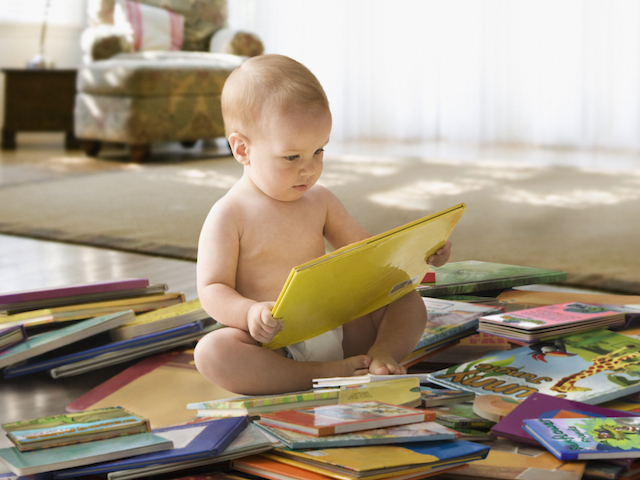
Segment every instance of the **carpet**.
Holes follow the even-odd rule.
[[[375,234],[460,203],[468,206],[451,237],[453,245],[452,261],[478,260],[562,270],[568,273],[567,284],[629,294],[640,294],[640,172],[618,172],[560,167],[536,167],[494,162],[443,161],[407,158],[343,156],[326,159],[321,183],[332,189],[362,225]],[[186,161],[181,163],[140,165],[135,168],[56,177],[20,184],[6,185],[0,188],[0,233],[90,245],[190,260],[196,260],[199,230],[210,207],[241,175],[241,166],[230,157]]]

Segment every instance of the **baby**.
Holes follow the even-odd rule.
[[[250,58],[229,76],[222,92],[222,110],[227,138],[235,158],[243,167],[243,176],[212,208],[204,223],[199,240],[197,271],[198,294],[204,309],[215,319],[226,326],[204,336],[195,348],[195,362],[199,372],[212,382],[236,394],[271,394],[311,389],[313,378],[366,374],[401,374],[407,372],[399,363],[414,349],[425,327],[426,311],[419,294],[413,291],[387,306],[309,340],[277,350],[263,348],[283,327],[282,321],[272,318],[271,310],[292,268],[325,254],[325,239],[335,249],[372,236],[355,221],[335,195],[317,183],[323,168],[323,150],[329,141],[332,120],[327,97],[316,77],[297,61],[281,55],[264,55]],[[444,265],[451,254],[449,242],[427,261],[436,266]]]

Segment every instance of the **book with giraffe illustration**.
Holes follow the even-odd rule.
[[[448,388],[472,391],[477,395],[494,394],[506,396],[521,401],[536,392],[593,405],[640,391],[640,340],[605,329],[596,329],[505,351],[492,352],[478,359],[427,374],[429,381]]]

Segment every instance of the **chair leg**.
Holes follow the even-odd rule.
[[[102,146],[102,142],[94,140],[88,140],[82,139],[84,140],[80,140],[81,148],[87,156],[93,157],[97,156],[100,151]]]
[[[132,161],[142,162],[148,159],[151,153],[151,144],[143,144],[141,145],[129,145],[129,156]]]

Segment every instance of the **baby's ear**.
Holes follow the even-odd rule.
[[[229,135],[228,140],[230,146],[233,154],[237,161],[245,166],[249,165],[249,159],[247,153],[247,147],[248,145],[247,138],[242,135],[238,133],[233,133]]]

